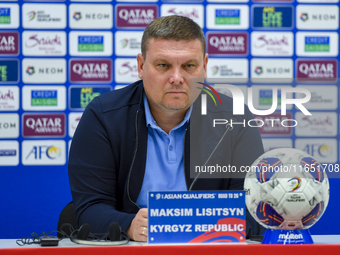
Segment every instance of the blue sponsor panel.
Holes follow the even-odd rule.
[[[148,197],[148,243],[201,243],[232,242],[241,243],[245,242],[246,229],[245,216],[245,191],[212,191],[198,192],[149,192]]]
[[[252,24],[253,28],[260,29],[260,28],[265,29],[293,29],[293,6],[254,6],[252,16]]]
[[[19,67],[19,63],[18,60],[0,60],[0,83],[13,82],[18,82]]]
[[[112,90],[112,86],[71,86],[69,90],[69,96],[70,100],[69,104],[69,108],[73,110],[84,110],[89,103],[96,97]]]

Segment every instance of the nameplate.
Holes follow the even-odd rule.
[[[246,226],[245,191],[196,191],[192,192],[148,192],[148,243],[218,243],[222,242],[227,243],[240,243],[245,242]]]

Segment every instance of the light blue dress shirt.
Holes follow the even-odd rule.
[[[188,110],[182,122],[171,130],[168,134],[159,127],[151,114],[147,99],[145,95],[143,96],[144,103],[146,122],[148,129],[147,156],[144,179],[140,193],[136,203],[142,208],[147,208],[147,191],[187,191],[186,181],[185,181],[183,157],[184,141],[185,133],[192,109],[192,105]]]

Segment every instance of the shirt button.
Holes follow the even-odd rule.
[[[172,152],[173,147],[171,144],[169,147],[170,152],[171,150]]]

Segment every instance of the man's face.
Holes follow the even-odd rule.
[[[208,55],[203,53],[201,42],[197,39],[190,41],[179,40],[181,41],[158,39],[150,39],[148,45],[145,59],[141,53],[137,57],[139,78],[143,79],[144,87],[151,110],[158,110],[166,114],[170,114],[186,110],[190,105],[190,78],[206,78]]]

